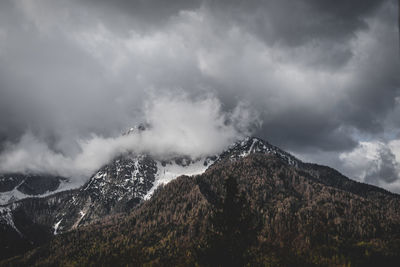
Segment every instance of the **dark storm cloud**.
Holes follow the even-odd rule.
[[[130,1],[128,0],[117,0],[112,2],[105,0],[86,0],[78,2],[84,3],[100,12],[98,17],[101,19],[105,18],[106,20],[110,19],[109,22],[112,20],[116,21],[125,19],[127,20],[131,19],[133,22],[138,23],[140,27],[150,28],[155,26],[159,26],[166,23],[172,16],[177,16],[181,10],[191,10],[199,8],[201,5],[202,1],[198,0],[176,0],[172,1],[152,0],[143,1],[139,0]],[[109,11],[115,11],[117,16],[111,19],[110,17]],[[127,25],[128,28],[133,26],[131,25]]]
[[[340,151],[347,150],[356,146],[357,143],[346,130],[341,128],[341,121],[332,117],[328,121],[325,119],[333,114],[324,114],[313,112],[313,110],[309,108],[304,108],[302,109],[289,109],[278,117],[274,118],[270,121],[265,121],[262,130],[270,136],[270,141],[275,144],[280,144],[280,146],[294,151],[303,150],[307,151],[316,147],[321,150],[332,151]],[[311,144],[308,148],[306,144]]]
[[[139,1],[120,0],[114,1],[101,1],[87,0],[80,2],[85,2],[93,8],[106,11],[115,10],[120,14],[138,21],[144,21],[149,24],[155,24],[164,23],[184,10],[195,10],[203,6],[208,8],[223,18],[250,29],[267,41],[275,42],[280,41],[295,45],[316,38],[326,38],[336,42],[349,37],[360,28],[367,27],[363,19],[375,10],[383,2],[378,0],[370,0],[366,1],[356,0],[345,1],[313,0],[296,1],[282,0],[259,1],[253,0],[246,1],[236,0],[231,1],[195,0],[178,0],[165,2],[161,0]]]
[[[276,0],[270,1],[234,1],[229,4],[230,1],[223,2],[221,9],[225,9],[228,5],[235,14],[235,17],[242,22],[247,23],[247,27],[252,30],[260,36],[267,42],[280,42],[289,45],[297,46],[314,39],[323,40],[328,40],[336,43],[350,38],[357,29],[368,27],[362,19],[375,10],[382,2],[377,0],[365,1],[351,0],[353,1],[330,1],[306,0],[302,1]]]
[[[379,20],[371,21],[370,31],[374,33],[376,40],[367,45],[360,42],[360,50],[364,50],[364,54],[368,52],[367,60],[358,62],[357,70],[353,71],[356,78],[349,89],[348,93],[348,97],[343,103],[343,110],[347,112],[342,115],[347,122],[363,131],[374,132],[382,132],[384,128],[384,118],[397,107],[396,99],[399,95],[400,85],[400,63],[398,53],[398,38],[394,33],[398,30],[395,24],[396,17],[398,16],[395,4],[384,6],[379,14]],[[360,40],[369,38],[361,35]]]
[[[354,150],[362,139],[377,140],[398,134],[399,120],[399,73],[397,11],[396,1],[352,0],[344,1],[312,0],[227,1],[195,0],[163,1],[159,0],[143,1],[61,1],[39,0],[35,1],[1,1],[0,9],[0,148],[14,148],[14,152],[23,152],[21,144],[43,153],[61,153],[60,161],[75,162],[73,157],[82,153],[82,145],[79,140],[89,140],[93,133],[103,138],[117,137],[125,129],[136,123],[148,120],[146,108],[162,96],[173,99],[183,94],[187,103],[200,103],[218,112],[204,114],[212,119],[227,118],[235,120],[222,135],[215,131],[218,141],[223,136],[231,137],[244,125],[254,125],[262,121],[262,126],[254,133],[277,145],[301,155],[314,154],[308,159],[322,161],[323,155],[341,169],[339,154]],[[238,117],[237,110],[247,114],[258,114],[258,118]],[[40,162],[35,162],[34,169],[40,168]],[[204,143],[211,138],[202,135]],[[9,166],[15,166],[16,160],[11,160]],[[178,101],[183,110],[188,106]]]
[[[319,147],[325,150],[345,150],[354,147],[356,143],[350,131],[342,130],[348,128],[354,128],[365,134],[378,136],[383,134],[385,128],[389,127],[384,119],[388,116],[397,116],[392,113],[400,114],[396,110],[398,103],[397,99],[400,92],[400,67],[397,48],[398,42],[397,37],[393,33],[397,30],[394,24],[397,15],[394,1],[381,7],[373,19],[369,20],[368,30],[360,32],[354,31],[348,31],[353,35],[357,36],[358,40],[353,45],[349,42],[348,49],[352,51],[351,61],[344,69],[348,70],[348,74],[353,76],[352,81],[348,83],[340,100],[325,114],[311,110],[314,126],[309,127],[310,117],[307,112],[292,112],[294,120],[277,118],[278,122],[289,126],[285,133],[290,132],[294,133],[294,140],[301,144],[315,143]],[[359,14],[343,13],[348,16],[355,15],[360,19],[371,12],[371,8],[377,6],[376,2],[371,1],[370,8],[360,8]],[[304,122],[304,127],[298,127],[300,123]],[[331,91],[337,90],[333,84]],[[374,36],[375,40],[371,41],[370,37]],[[326,98],[323,102],[330,103]],[[301,138],[296,138],[299,132]],[[369,32],[370,36],[363,34]],[[287,136],[289,140],[293,139]]]

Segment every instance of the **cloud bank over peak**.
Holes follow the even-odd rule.
[[[256,130],[260,123],[257,114],[244,104],[240,104],[230,111],[224,111],[217,98],[211,96],[195,99],[191,99],[183,94],[178,96],[168,95],[153,98],[145,105],[143,117],[145,122],[149,126],[146,130],[113,137],[102,137],[93,134],[90,138],[84,139],[78,141],[79,152],[73,154],[52,150],[45,141],[35,136],[32,132],[28,132],[16,143],[8,143],[4,153],[0,155],[0,172],[47,173],[69,177],[76,182],[83,182],[98,169],[117,156],[128,153],[145,153],[161,159],[165,159],[183,155],[195,158],[219,153],[233,142],[250,134],[250,129]]]

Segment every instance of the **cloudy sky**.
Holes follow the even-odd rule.
[[[400,192],[400,95],[398,5],[396,0],[309,0],[221,1],[203,0],[148,1],[40,0],[23,1],[5,0],[0,2],[0,172],[46,172],[74,176],[86,176],[117,154],[130,150],[150,151],[161,156],[183,153],[196,157],[217,152],[231,142],[249,134],[259,136],[305,160],[333,166],[351,178],[381,186],[395,192]],[[143,140],[121,137],[121,133],[139,122],[149,122],[153,127]]]

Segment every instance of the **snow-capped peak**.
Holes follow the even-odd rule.
[[[298,159],[290,154],[284,151],[279,148],[274,146],[263,140],[256,137],[246,137],[246,138],[231,145],[228,149],[221,153],[219,158],[222,159],[228,158],[231,160],[237,160],[244,157],[249,156],[247,155],[255,153],[268,154],[273,154],[277,156],[290,165],[297,166],[303,163]]]

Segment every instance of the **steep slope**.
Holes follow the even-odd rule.
[[[190,159],[181,157],[166,161],[155,160],[151,157],[147,155],[138,155],[131,154],[119,157],[109,164],[103,167],[73,196],[69,200],[56,217],[54,223],[56,226],[55,233],[63,232],[80,226],[89,224],[105,216],[118,213],[124,213],[129,211],[144,200],[150,198],[153,192],[158,186],[169,182],[175,178],[183,174],[190,175],[202,173],[206,170],[208,166],[203,159],[194,161]]]
[[[150,156],[129,154],[117,158],[97,171],[82,188],[75,190],[62,192],[43,198],[29,198],[14,202],[0,207],[0,233],[2,237],[0,244],[0,259],[11,256],[43,243],[55,235],[93,222],[109,215],[128,212],[146,198],[150,198],[155,188],[160,185],[168,182],[180,175],[202,173],[213,162],[201,160],[193,161],[186,158],[177,158],[167,161],[153,160]],[[38,236],[30,233],[42,233]]]
[[[192,177],[183,176],[157,190],[152,198],[126,216],[117,216],[57,237],[48,244],[25,255],[12,260],[6,263],[35,265],[48,264],[86,264],[90,262],[96,265],[127,264],[134,266],[152,264],[165,266],[198,264],[209,266],[248,263],[252,266],[265,265],[339,265],[364,266],[378,263],[385,266],[396,266],[400,257],[400,197],[377,189],[371,194],[366,191],[361,196],[348,190],[348,185],[327,186],[321,178],[290,165],[275,155],[254,154],[234,161],[226,160],[220,162],[201,175]],[[218,254],[212,253],[217,248],[221,249]]]
[[[76,192],[74,190],[61,192],[44,198],[29,198],[4,206],[0,206],[0,259],[12,256],[38,246],[51,239],[54,235],[53,225],[55,219],[67,202]]]

